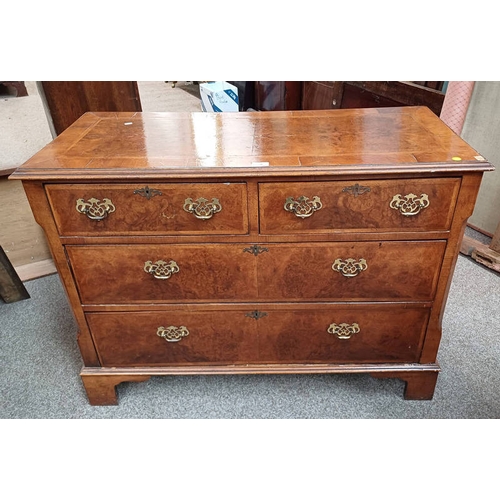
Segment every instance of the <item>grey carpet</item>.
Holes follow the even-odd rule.
[[[439,359],[442,368],[433,401],[406,401],[402,399],[404,383],[396,379],[377,380],[367,375],[280,375],[154,377],[144,383],[124,383],[118,386],[119,405],[112,407],[92,407],[88,403],[78,374],[82,364],[75,338],[76,327],[58,277],[54,275],[26,283],[31,299],[11,304],[0,304],[0,418],[11,419],[229,419],[495,419],[500,417],[500,288],[499,276],[467,258],[459,256],[443,324],[444,332]]]

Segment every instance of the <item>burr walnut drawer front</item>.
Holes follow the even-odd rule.
[[[358,301],[433,300],[446,245],[444,240],[428,241],[305,243],[269,244],[262,248],[268,249],[257,256],[259,299],[291,301],[297,300]]]
[[[203,301],[302,301],[306,300],[343,301],[432,300],[446,244],[443,240],[412,242],[357,242],[248,245],[243,244],[101,245],[85,246],[75,245],[66,247],[82,304],[147,303],[181,302],[186,300]]]
[[[323,233],[334,231],[361,231],[365,232],[376,231],[428,231],[449,230],[460,184],[460,178],[438,178],[436,179],[412,179],[312,182],[259,183],[260,232],[264,234]]]
[[[147,303],[154,303],[201,300],[205,301],[254,300],[257,296],[256,260],[252,255],[244,253],[245,245],[199,244],[179,245],[117,245],[67,246],[66,250],[70,260],[82,304]]]
[[[202,364],[303,363],[417,362],[419,357],[423,335],[428,319],[428,309],[409,305],[405,307],[368,305],[344,306],[333,306],[270,310],[254,304],[255,308],[201,311],[192,309],[155,312],[88,313],[86,317],[101,361],[103,366],[145,366]]]
[[[90,236],[107,235],[150,235],[173,234],[177,235],[212,234],[247,234],[248,228],[247,193],[246,183],[179,183],[177,184],[132,184],[104,185],[94,184],[47,185],[46,189],[59,233],[65,236],[77,235]]]

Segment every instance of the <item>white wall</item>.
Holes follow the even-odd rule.
[[[469,220],[470,224],[490,233],[494,233],[500,221],[500,82],[492,81],[476,82],[461,135],[467,142],[497,168],[494,172],[485,172],[473,215]]]

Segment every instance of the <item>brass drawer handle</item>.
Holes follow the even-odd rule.
[[[168,279],[174,274],[179,272],[180,270],[176,262],[172,260],[168,262],[161,260],[159,260],[154,263],[150,261],[145,262],[144,267],[144,272],[151,274],[154,278],[163,280]]]
[[[397,210],[404,216],[413,216],[418,214],[421,210],[426,208],[429,206],[430,202],[427,194],[421,194],[419,198],[416,194],[411,193],[402,197],[401,193],[394,196],[390,203],[390,208]]]
[[[357,276],[361,272],[367,269],[368,266],[366,260],[362,258],[357,263],[355,259],[349,258],[344,261],[341,259],[336,259],[332,266],[332,269],[340,273],[344,276],[349,278]]]
[[[340,324],[332,323],[327,330],[330,334],[335,335],[340,339],[347,339],[351,338],[355,334],[360,332],[359,324],[355,323],[351,324],[343,323]]]
[[[186,212],[194,214],[196,218],[204,220],[209,219],[215,214],[222,210],[222,206],[217,198],[212,198],[211,202],[204,198],[199,198],[195,201],[191,198],[187,198],[185,202],[183,207]]]
[[[106,218],[109,213],[115,212],[115,207],[109,198],[105,198],[101,201],[95,198],[90,198],[87,202],[83,198],[76,200],[76,209],[79,213],[84,214],[91,220],[102,220]]]
[[[323,207],[319,197],[315,196],[310,200],[305,196],[299,196],[296,201],[293,197],[287,197],[284,206],[285,211],[293,213],[298,217],[303,219],[311,216],[314,212],[319,210]]]
[[[157,335],[163,338],[168,342],[177,342],[181,340],[185,337],[189,335],[189,330],[184,326],[180,326],[178,327],[174,326],[170,326],[166,327],[160,326],[157,330]]]

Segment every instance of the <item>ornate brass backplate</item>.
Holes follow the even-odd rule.
[[[332,266],[332,269],[340,273],[344,276],[349,278],[357,276],[361,272],[367,269],[368,267],[366,260],[362,258],[357,261],[351,258],[344,260],[340,259],[336,259]]]
[[[421,210],[426,208],[429,206],[430,202],[427,194],[421,194],[420,198],[416,195],[412,193],[404,196],[400,194],[395,195],[391,201],[390,206],[392,209],[399,210],[403,216],[413,216],[418,214]]]
[[[204,198],[199,198],[195,201],[191,198],[186,198],[185,202],[183,207],[186,212],[191,213],[197,218],[204,220],[209,219],[215,214],[223,210],[218,198],[212,198],[211,202]]]
[[[189,335],[189,330],[184,326],[180,326],[178,327],[174,326],[170,326],[166,327],[160,326],[157,330],[157,335],[163,338],[168,342],[177,342],[181,340],[185,337]]]
[[[343,323],[339,324],[333,323],[328,327],[328,333],[336,336],[340,339],[347,339],[351,338],[355,334],[360,332],[359,325],[356,323],[351,324]]]
[[[180,270],[176,262],[172,260],[168,262],[161,260],[155,262],[149,261],[145,262],[144,267],[144,272],[151,274],[154,278],[163,280],[168,279],[174,274],[179,272]]]
[[[307,196],[299,196],[296,201],[293,197],[287,197],[284,205],[284,209],[289,212],[294,213],[298,217],[303,219],[309,217],[316,211],[320,210],[323,206],[318,196],[314,196],[311,201]]]
[[[133,194],[137,194],[149,200],[150,199],[155,196],[161,196],[162,192],[158,190],[150,188],[148,187],[150,186],[146,186],[143,188],[134,190]]]
[[[361,186],[361,185],[357,183],[353,185],[343,188],[342,192],[346,192],[354,196],[354,197],[358,197],[358,196],[371,191],[371,188],[366,186]]]
[[[115,207],[109,198],[105,198],[101,201],[95,198],[90,198],[87,202],[83,198],[76,200],[76,209],[79,213],[84,214],[91,220],[102,220],[106,218],[109,213],[115,212]]]

